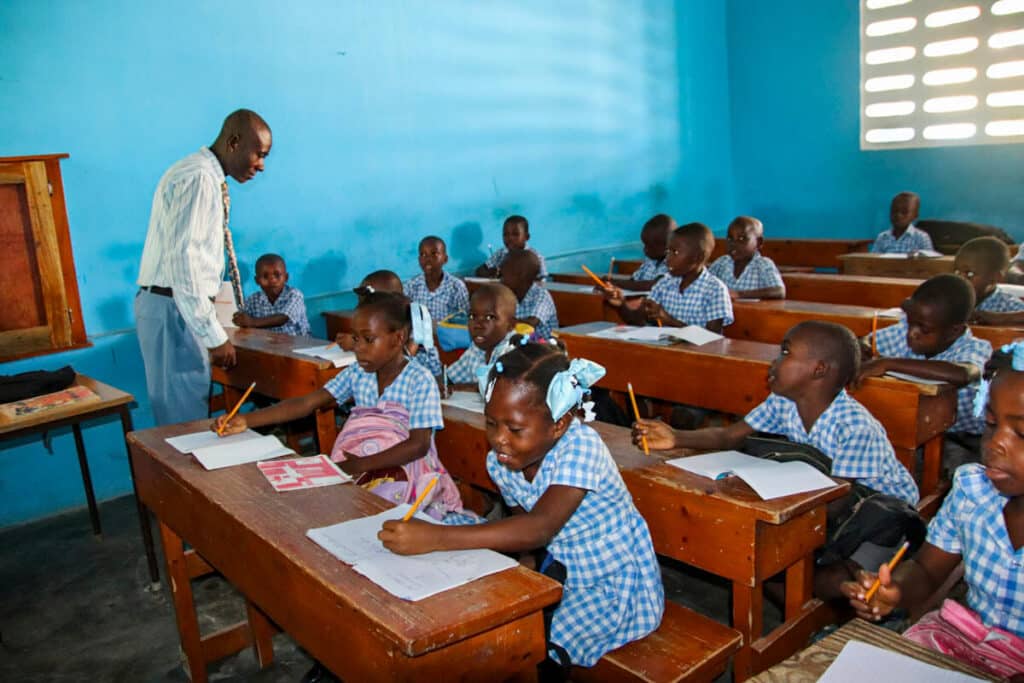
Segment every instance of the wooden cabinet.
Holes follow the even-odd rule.
[[[59,163],[67,154],[0,158],[0,300],[0,361],[88,346],[81,310]]]

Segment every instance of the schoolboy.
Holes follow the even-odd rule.
[[[912,223],[918,218],[920,203],[918,195],[912,192],[901,192],[893,198],[890,208],[890,214],[891,230],[886,230],[879,234],[871,248],[871,253],[897,253],[912,254],[925,250],[931,251],[934,249],[930,236],[925,232],[915,227]]]
[[[277,254],[269,253],[258,257],[255,266],[255,280],[261,289],[247,297],[241,311],[234,313],[233,322],[240,327],[249,327],[266,329],[273,332],[280,332],[296,336],[309,336],[310,330],[303,294],[298,290],[288,285],[289,275],[284,259]]]
[[[447,378],[452,390],[465,390],[476,391],[478,387],[477,369],[490,364],[506,350],[509,340],[514,333],[517,299],[511,289],[499,283],[487,283],[474,291],[470,299],[468,326],[472,344],[447,371]]]
[[[730,223],[727,230],[727,253],[716,260],[709,266],[709,271],[726,285],[732,298],[785,299],[785,287],[781,274],[772,260],[759,254],[759,250],[763,244],[763,223],[754,217],[739,216]]]
[[[1018,249],[1017,253],[1012,262],[1009,268],[1006,279],[1008,283],[1017,284],[1024,284],[1024,243]]]
[[[630,275],[629,289],[640,291],[649,291],[660,278],[668,274],[668,267],[666,261],[666,252],[670,234],[678,227],[674,219],[666,214],[657,214],[648,220],[642,228],[640,237],[643,244],[643,252],[645,257],[640,266]]]
[[[553,329],[559,326],[556,309],[550,293],[537,282],[540,265],[537,253],[526,249],[514,249],[509,252],[502,265],[500,276],[501,283],[510,289],[515,295],[518,302],[515,313],[516,321],[528,324],[534,327],[536,336],[543,339],[549,338]]]
[[[663,324],[673,326],[699,325],[718,333],[733,321],[732,306],[728,290],[722,282],[709,273],[705,266],[714,246],[714,239],[710,229],[702,223],[690,223],[673,230],[665,257],[670,272],[655,283],[648,299],[625,299],[620,289],[613,287],[605,291],[605,297],[612,306],[618,307],[622,319],[629,324],[642,325],[649,321],[659,321]]]
[[[855,336],[844,326],[820,321],[808,321],[793,327],[782,342],[780,353],[769,369],[768,379],[771,395],[741,420],[726,427],[714,427],[691,431],[678,431],[657,420],[639,420],[634,428],[634,441],[639,444],[645,435],[650,448],[660,450],[682,447],[701,450],[722,450],[736,448],[757,431],[778,434],[794,442],[813,445],[830,459],[832,476],[856,481],[878,492],[896,497],[912,505],[917,503],[920,494],[911,475],[897,460],[884,428],[864,407],[847,393],[845,387],[857,376],[860,354]],[[815,594],[822,599],[841,598],[840,583],[850,577],[846,561],[820,568],[815,571]],[[858,566],[877,567],[876,556],[886,560],[892,552],[866,542],[849,559]]]
[[[447,273],[443,268],[448,261],[448,256],[445,242],[439,237],[431,235],[422,239],[419,244],[419,263],[422,273],[406,281],[403,285],[404,294],[411,300],[425,305],[430,312],[433,320],[439,322],[453,314],[468,310],[469,297],[466,285],[459,279]]]
[[[974,238],[961,246],[954,260],[954,272],[967,280],[973,287],[975,294],[975,307],[970,321],[983,324],[1009,326],[1024,325],[1024,301],[998,289],[998,283],[1004,279],[1010,263],[1008,248],[1001,240],[990,236]]]
[[[479,277],[498,277],[505,260],[512,250],[523,249],[533,252],[539,261],[538,278],[542,280],[548,276],[543,256],[527,244],[530,236],[528,219],[519,215],[512,215],[505,219],[503,226],[503,242],[505,246],[490,254],[487,260],[477,268],[475,274]]]

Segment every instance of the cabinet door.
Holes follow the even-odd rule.
[[[0,163],[0,253],[4,265],[0,269],[0,360],[72,346],[71,314],[68,303],[46,168],[44,161],[24,161],[16,163]]]

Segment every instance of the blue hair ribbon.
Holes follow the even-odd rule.
[[[568,369],[555,374],[547,391],[546,402],[554,420],[557,421],[573,408],[579,408],[582,404],[583,397],[595,383],[605,375],[605,368],[586,359],[577,358],[572,360]]]
[[[432,321],[429,311],[423,304],[414,302],[410,304],[410,312],[412,324],[412,338],[415,343],[420,345],[429,350],[434,347],[434,339]]]

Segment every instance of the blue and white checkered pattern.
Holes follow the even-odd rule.
[[[377,374],[364,371],[358,364],[350,365],[323,386],[340,405],[352,397],[357,407],[374,407],[385,401],[399,403],[409,411],[409,429],[429,428],[440,429],[444,427],[438,385],[423,366],[415,362],[407,362],[397,378],[378,395]]]
[[[412,361],[427,369],[435,378],[442,374],[442,366],[437,345],[429,349],[421,347],[417,353],[412,357]]]
[[[669,273],[668,267],[664,259],[657,260],[645,257],[641,264],[631,275],[631,279],[635,281],[648,281],[655,280]]]
[[[919,492],[911,474],[896,458],[884,428],[865,408],[842,389],[827,409],[817,418],[809,433],[805,430],[795,402],[773,393],[743,419],[753,430],[782,435],[796,443],[812,445],[832,460],[832,476],[857,480],[876,491],[899,498],[913,505],[919,501]]]
[[[968,591],[967,602],[979,615],[986,626],[997,626],[1024,637],[1024,548],[1014,549],[1008,533],[1003,513],[1009,497],[1000,493],[991,483],[980,464],[966,464],[957,469],[952,488],[938,513],[928,526],[927,541],[944,552],[962,555]]]
[[[508,504],[531,511],[549,487],[559,485],[582,489],[587,492],[579,506],[546,547],[552,557],[566,567],[567,575],[561,601],[553,615],[549,640],[566,650],[575,665],[591,666],[607,652],[646,635],[659,626],[664,607],[664,594],[660,572],[649,531],[638,511],[605,444],[594,430],[574,420],[566,432],[545,456],[532,482],[527,480],[521,472],[510,470],[499,462],[493,450],[487,455],[487,471]]]
[[[899,323],[882,329],[877,332],[877,350],[880,356],[924,360],[943,361],[951,363],[974,365],[981,372],[992,354],[992,347],[988,341],[975,338],[969,328],[945,350],[929,358],[923,355],[913,353],[908,346],[907,339],[908,324],[905,315]],[[973,415],[973,405],[979,382],[974,382],[958,390],[956,423],[950,427],[949,432],[963,432],[979,434],[983,431],[983,419]]]
[[[910,253],[922,250],[934,250],[932,242],[928,233],[911,225],[897,240],[890,229],[879,234],[871,248],[871,253]]]
[[[756,253],[737,279],[734,275],[734,260],[727,254],[714,261],[708,269],[711,273],[725,284],[728,289],[741,292],[749,290],[780,287],[785,291],[785,286],[780,272],[772,260]]]
[[[451,314],[466,311],[469,307],[469,297],[467,289],[463,281],[443,271],[441,283],[436,290],[430,291],[427,285],[423,273],[406,281],[403,285],[404,294],[414,302],[424,304],[429,311],[433,321],[441,322]]]
[[[976,305],[976,310],[980,311],[1000,313],[1008,313],[1024,311],[1024,303],[1021,299],[1003,291],[996,290],[986,297]]]
[[[490,268],[499,268],[504,261],[508,253],[508,249],[503,246],[492,253],[485,262],[485,265]],[[528,245],[524,248],[534,253],[537,257],[540,265],[538,279],[546,279],[548,275],[544,258],[541,254]]]
[[[705,268],[701,273],[683,292],[678,291],[682,278],[668,275],[660,279],[651,290],[650,298],[660,304],[670,316],[688,325],[706,326],[709,321],[722,319],[725,327],[734,321],[731,301],[728,288]]]
[[[285,325],[265,329],[275,332],[281,332],[296,336],[310,335],[310,329],[302,292],[286,284],[281,293],[275,302],[271,304],[268,297],[261,289],[246,298],[243,307],[244,312],[253,317],[261,318],[281,314],[288,316],[289,320]]]
[[[478,368],[489,365],[491,361],[491,356],[496,353],[503,353],[507,348],[508,343],[514,333],[510,332],[493,348],[490,355],[474,343],[461,355],[457,361],[448,367],[447,374],[448,381],[453,384],[477,383],[477,377],[476,372]]]
[[[555,305],[550,293],[540,285],[533,283],[524,297],[518,304],[516,310],[516,318],[521,320],[530,317],[537,317],[541,323],[534,329],[537,335],[546,338],[551,336],[552,330],[559,327]]]

